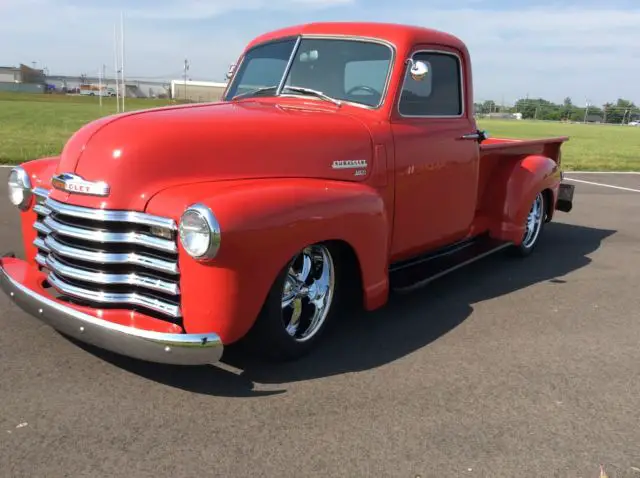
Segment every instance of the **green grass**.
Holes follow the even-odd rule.
[[[0,164],[16,164],[43,156],[59,154],[63,146],[72,134],[83,125],[97,118],[117,113],[116,98],[103,98],[103,104],[100,108],[98,97],[31,94],[0,93]],[[152,107],[170,105],[170,100],[136,99],[126,99],[125,106],[127,111]]]
[[[584,171],[640,171],[640,127],[635,127],[615,125],[580,124],[535,121],[485,120],[478,121],[479,129],[485,129],[493,137],[518,138],[526,139],[559,136],[569,136],[570,140],[562,145],[562,166],[565,171],[575,170]]]
[[[16,164],[43,156],[58,154],[69,137],[80,127],[90,121],[103,116],[116,113],[116,99],[103,97],[103,105],[100,109],[97,97],[87,97],[55,95],[4,93],[0,92],[0,163]],[[494,137],[521,138],[537,138],[553,136],[570,136],[571,140],[563,145],[563,166],[565,170],[581,170],[640,171],[640,127],[634,127],[614,125],[568,124],[548,122],[488,120],[480,120],[479,127],[486,130]],[[171,100],[126,99],[126,111],[169,105]]]

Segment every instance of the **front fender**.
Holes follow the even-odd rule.
[[[508,240],[517,244],[521,243],[524,233],[524,225],[532,203],[538,193],[548,189],[552,194],[552,204],[555,200],[560,182],[560,171],[556,162],[547,157],[539,155],[531,155],[518,160],[509,172],[505,188],[500,235],[502,239]]]
[[[147,207],[149,213],[173,217],[177,222],[186,207],[196,202],[204,203],[212,209],[221,227],[221,243],[217,258],[207,262],[196,262],[180,247],[180,259],[182,302],[185,329],[190,333],[215,331],[225,343],[234,342],[246,334],[253,324],[278,273],[301,248],[308,244],[330,240],[344,241],[352,247],[359,261],[365,296],[365,306],[373,309],[386,301],[388,291],[387,264],[389,245],[389,227],[384,202],[376,190],[362,184],[318,179],[271,179],[201,183],[171,188],[161,192],[150,200]]]

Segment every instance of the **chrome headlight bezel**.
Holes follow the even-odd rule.
[[[197,260],[210,260],[216,257],[220,247],[221,237],[221,230],[217,219],[209,207],[201,203],[197,203],[187,207],[181,216],[178,229],[181,244],[185,251],[192,257]],[[200,235],[201,246],[197,248],[193,247],[193,242],[189,238],[196,234]],[[199,232],[195,231],[193,226],[187,224],[188,220],[201,228]]]
[[[27,172],[22,167],[18,166],[11,169],[8,178],[8,193],[10,202],[15,206],[22,211],[28,210],[33,194],[32,191],[32,185]],[[20,192],[19,200],[17,202],[13,192]]]

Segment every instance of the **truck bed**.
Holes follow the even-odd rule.
[[[496,175],[496,169],[503,165],[505,161],[518,160],[524,156],[535,155],[545,156],[551,159],[560,166],[561,162],[561,145],[568,140],[568,137],[548,137],[550,138],[530,139],[489,138],[480,143],[480,189],[483,190],[488,180]]]
[[[570,139],[565,136],[561,137],[554,137],[534,139],[489,138],[483,141],[480,145],[481,156],[494,155],[502,155],[502,153],[509,155],[536,154],[541,154],[549,157],[558,163],[560,147],[563,143]]]

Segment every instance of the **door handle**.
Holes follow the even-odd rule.
[[[475,131],[475,132],[462,135],[459,139],[468,140],[475,140],[481,142],[489,138],[489,135],[485,132],[487,131]]]

